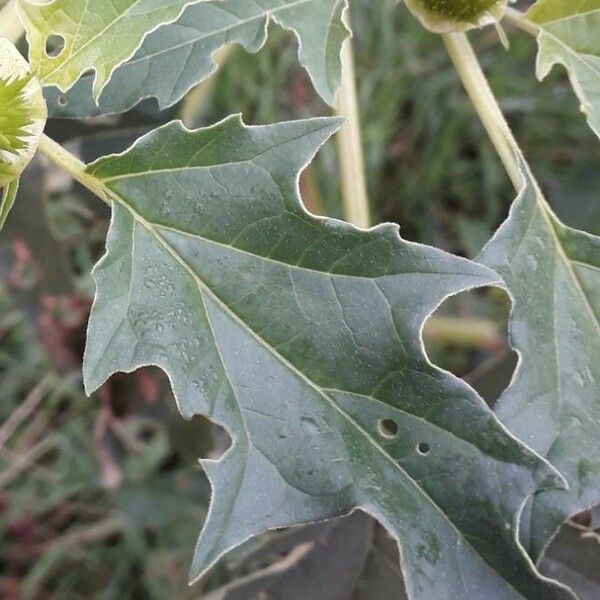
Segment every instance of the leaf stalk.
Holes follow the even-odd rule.
[[[80,160],[59,144],[43,133],[38,148],[41,153],[52,162],[69,173],[71,177],[105,202],[110,205],[111,203],[106,196],[103,184],[95,178],[87,174],[86,169],[86,164]]]
[[[442,344],[449,344],[460,347],[491,348],[503,345],[503,339],[496,324],[492,320],[477,318],[468,318],[444,316],[433,316],[424,325],[423,336],[426,341]]]
[[[356,227],[367,228],[371,225],[360,124],[360,114],[358,106],[353,45],[351,37],[345,41],[342,50],[342,62],[343,68],[341,85],[339,93],[337,114],[345,119],[345,123],[342,127],[337,137],[342,193],[342,201],[345,218]]]
[[[519,29],[526,32],[535,37],[541,32],[539,26],[529,19],[528,19],[526,15],[520,11],[511,7],[507,7],[505,14],[505,19],[511,24]]]
[[[520,191],[523,184],[518,161],[522,154],[518,144],[502,112],[474,51],[465,33],[450,33],[441,35],[450,57],[467,92],[496,150],[499,155],[516,190]]]

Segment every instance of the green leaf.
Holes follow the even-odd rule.
[[[18,0],[19,14],[27,30],[27,37],[30,47],[30,61],[36,74],[44,86],[53,85],[65,92],[87,71],[94,71],[93,95],[96,99],[111,77],[114,69],[133,55],[149,33],[163,24],[176,20],[181,14],[185,6],[196,0],[95,0],[53,0],[47,3],[36,0]],[[57,53],[48,53],[48,44],[60,41]]]
[[[404,0],[409,9],[421,22],[425,28],[437,33],[459,32],[478,27],[482,27],[498,21],[502,16],[506,7],[508,0]]]
[[[403,241],[391,223],[364,232],[339,221],[312,217],[298,200],[298,175],[324,141],[339,127],[339,120],[319,119],[248,128],[235,116],[211,128],[190,132],[174,122],[147,135],[122,155],[103,158],[88,167],[86,178],[114,207],[106,254],[94,271],[98,288],[89,326],[84,365],[85,388],[92,393],[115,371],[132,371],[142,365],[156,364],[168,373],[182,415],[205,414],[228,430],[234,442],[221,461],[202,461],[214,489],[211,507],[196,550],[191,576],[196,579],[229,550],[265,530],[337,517],[359,508],[377,518],[401,544],[409,594],[413,599],[460,598],[572,598],[567,591],[539,578],[516,540],[520,512],[528,496],[539,486],[557,486],[557,472],[510,435],[476,393],[462,381],[429,363],[420,337],[424,320],[449,294],[495,282],[498,276],[484,267],[432,248]]]
[[[188,7],[177,22],[158,29],[148,37],[134,57],[116,70],[110,83],[99,97],[98,107],[91,99],[91,77],[84,77],[65,97],[55,89],[47,92],[51,113],[55,116],[78,118],[102,114],[123,112],[134,106],[143,98],[157,97],[161,108],[171,106],[182,98],[189,89],[209,76],[217,67],[212,58],[213,53],[227,43],[239,43],[249,52],[258,52],[266,42],[268,25],[271,20],[296,34],[299,44],[300,61],[308,72],[318,92],[332,106],[341,78],[341,46],[349,33],[342,20],[347,4],[345,0],[240,0],[211,0]]]
[[[600,0],[538,0],[526,16],[540,27],[538,38],[539,50],[536,69],[538,78],[542,81],[549,73],[555,64],[561,64],[567,69],[572,86],[581,104],[581,110],[587,116],[590,127],[600,136]]]
[[[536,495],[528,508],[523,530],[523,543],[537,560],[562,523],[571,515],[600,502],[600,324],[600,238],[563,226],[551,211],[532,176],[526,171],[524,189],[516,201],[507,220],[477,259],[500,274],[514,302],[514,310],[511,322],[511,343],[521,357],[514,380],[498,402],[497,414],[512,432],[555,465],[569,482],[569,491],[544,491]]]
[[[45,126],[47,114],[41,88],[38,81],[33,77],[28,64],[9,40],[0,37],[0,188],[3,188],[0,200],[0,231],[16,198],[19,176],[33,158]]]

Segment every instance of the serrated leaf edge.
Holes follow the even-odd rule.
[[[582,289],[579,281],[572,269],[568,257],[565,253],[555,229],[557,225],[567,231],[586,238],[595,239],[593,235],[585,231],[576,229],[563,224],[546,200],[540,188],[527,163],[519,156],[519,168],[522,179],[522,187],[515,201],[511,206],[508,217],[503,223],[508,223],[517,208],[519,201],[527,191],[528,184],[532,186],[535,191],[537,203],[540,208],[559,249],[559,253],[567,268],[576,283],[576,287],[584,299],[584,303],[589,309],[596,324],[600,329],[600,324],[597,320]],[[523,353],[511,341],[510,346],[517,356],[517,364],[514,370],[510,381],[503,394],[513,386],[523,366]],[[510,342],[512,339],[512,323],[516,305],[515,298],[508,286],[501,278],[499,285],[508,295],[512,305],[509,321]],[[557,529],[543,547],[536,561],[531,561],[533,565],[537,567],[545,555],[546,551],[561,529]],[[503,225],[501,225],[481,251],[480,255],[484,253],[487,246],[495,242],[502,233]],[[517,542],[524,552],[529,556],[517,535]],[[592,504],[587,507],[590,509],[600,504]],[[571,489],[567,482],[565,491]],[[526,503],[522,506],[521,516]],[[473,260],[479,262],[479,256]],[[544,490],[540,488],[537,493]]]
[[[591,115],[594,107],[589,103],[577,75],[567,62],[553,52],[549,57],[543,55],[542,51],[545,46],[545,38],[549,38],[551,42],[563,48],[566,54],[570,56],[575,61],[584,63],[586,68],[597,72],[600,80],[600,71],[595,67],[582,58],[585,54],[576,52],[566,43],[546,29],[546,25],[567,21],[587,15],[599,12],[600,7],[583,13],[579,13],[574,15],[540,23],[533,21],[539,28],[539,32],[536,37],[538,48],[536,59],[536,77],[541,83],[547,77],[556,65],[562,65],[566,71],[568,78],[580,104],[580,110],[585,115],[592,130],[600,138],[600,129],[598,132],[591,122]]]

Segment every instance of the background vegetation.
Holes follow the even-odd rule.
[[[209,498],[210,488],[197,464],[198,456],[219,456],[229,445],[226,435],[199,418],[185,424],[178,416],[164,377],[153,369],[114,378],[91,400],[83,394],[80,369],[86,323],[93,290],[89,270],[101,254],[109,213],[65,176],[38,159],[22,179],[21,196],[0,239],[0,599],[58,599],[287,598],[320,598],[324,588],[339,595],[322,598],[386,600],[397,597],[401,585],[392,543],[367,519],[359,516],[330,525],[267,536],[236,553],[195,587],[187,587],[187,569]],[[353,0],[355,46],[369,190],[374,222],[389,220],[400,223],[404,237],[473,258],[505,216],[514,196],[509,182],[465,96],[439,38],[428,33],[393,0]],[[522,33],[511,35],[511,52],[506,54],[493,27],[474,36],[478,52],[504,109],[555,210],[565,223],[600,234],[600,179],[598,143],[579,112],[564,74],[559,69],[541,85],[534,78],[535,41]],[[233,112],[243,112],[246,123],[259,124],[328,113],[298,66],[292,37],[278,30],[256,58],[234,49],[225,68],[205,85],[202,97],[160,114],[152,101],[123,116],[102,118],[88,123],[53,121],[47,132],[88,159],[125,148],[137,135],[179,115],[191,126],[208,125]],[[469,380],[493,403],[509,380],[515,362],[506,345],[507,297],[496,290],[459,296],[440,308],[441,319],[425,331],[431,359]],[[544,569],[557,576],[583,578],[593,598],[600,597],[600,562],[595,514],[587,514],[567,526],[554,545]],[[341,217],[335,144],[328,144],[302,179],[302,195],[310,211]],[[339,554],[350,550],[362,560],[358,569]],[[320,552],[333,561],[327,570]]]

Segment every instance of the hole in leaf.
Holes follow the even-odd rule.
[[[217,460],[230,448],[232,441],[227,431],[203,416],[195,415],[189,420],[182,419],[177,407],[168,379],[159,367],[144,367],[131,374],[118,374],[111,377],[111,389],[115,416],[125,419],[133,415],[139,416],[161,423],[169,433],[169,450],[161,467],[162,471],[173,470],[183,464],[195,464],[199,458],[209,458]],[[138,440],[141,434],[142,441],[151,442],[152,432],[143,432],[141,429],[138,433]]]
[[[59,35],[53,34],[47,37],[45,49],[47,56],[51,58],[55,58],[59,56],[63,51],[65,46],[65,39]]]
[[[420,455],[425,456],[429,454],[431,450],[431,448],[429,444],[425,442],[418,443],[417,450]]]
[[[464,292],[448,298],[427,321],[423,333],[423,338],[427,355],[434,364],[462,378],[477,390],[489,404],[493,405],[510,382],[516,365],[516,355],[509,347],[507,341],[508,321],[511,303],[506,292],[498,288],[490,287]]]
[[[381,435],[389,439],[395,438],[399,432],[399,428],[397,422],[392,419],[381,419],[378,423],[378,430]]]

